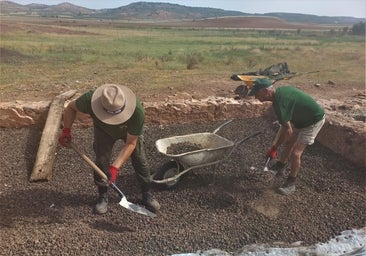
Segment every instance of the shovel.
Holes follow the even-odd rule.
[[[282,131],[282,126],[278,123],[280,122],[276,121],[272,123],[280,126],[278,130],[274,140],[273,139],[272,145],[276,144],[279,139],[280,136]],[[266,160],[263,171],[267,172],[268,170],[269,172],[269,164],[272,159],[271,157],[268,157]]]
[[[120,195],[121,199],[120,203],[118,204],[127,209],[137,213],[151,217],[155,217],[157,215],[156,214],[138,205],[132,203],[127,200],[126,197],[121,190],[117,187],[115,183],[110,183],[110,187],[111,187]],[[72,142],[71,141],[70,145],[76,153],[78,153],[97,173],[102,179],[108,183],[108,179],[105,173],[87,156]]]

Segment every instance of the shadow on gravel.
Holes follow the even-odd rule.
[[[35,128],[31,129],[27,129],[26,142],[24,150],[25,150],[24,154],[26,162],[26,166],[28,177],[30,177],[32,173],[35,162],[37,156],[39,145],[41,138],[42,134],[42,130]]]
[[[96,221],[91,227],[98,230],[112,232],[117,233],[132,232],[136,231],[134,229],[124,226],[119,225],[121,224],[113,224],[109,222],[105,221]]]
[[[67,208],[71,207],[72,208],[86,206],[90,207],[94,202],[95,198],[89,195],[83,194],[73,194],[53,191],[48,189],[30,188],[32,189],[17,190],[12,192],[11,194],[7,193],[0,195],[0,226],[11,227],[15,226],[17,222],[33,222],[39,224],[64,223],[68,219],[74,216],[67,216]]]

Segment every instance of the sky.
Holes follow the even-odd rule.
[[[259,14],[271,12],[280,12],[293,13],[312,14],[322,16],[349,16],[359,18],[366,18],[366,0],[137,0],[133,1],[127,0],[47,0],[9,0],[11,1],[20,4],[41,3],[39,4],[55,5],[64,2],[68,2],[80,6],[92,9],[96,9],[115,8],[127,5],[131,3],[143,1],[146,2],[163,2],[188,6],[195,7],[207,7],[238,11],[252,14],[257,13]]]

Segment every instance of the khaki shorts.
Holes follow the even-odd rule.
[[[298,129],[294,128],[295,135],[296,133],[297,135],[297,141],[305,145],[312,145],[314,142],[316,137],[323,126],[325,122],[325,114],[324,116],[321,120],[314,124],[304,128]]]

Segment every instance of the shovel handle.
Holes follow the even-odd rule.
[[[268,157],[265,163],[263,171],[268,171],[268,166],[271,159],[272,158]]]
[[[102,179],[108,182],[108,179],[106,175],[91,159],[86,155],[72,142],[70,142],[70,144],[71,148],[83,158],[97,173]]]
[[[112,183],[111,182],[110,187],[118,193],[121,198],[124,198],[125,196],[123,192],[114,184],[116,183]]]

